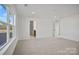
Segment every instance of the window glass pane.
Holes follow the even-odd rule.
[[[6,43],[7,39],[7,26],[5,24],[1,23],[0,24],[0,46],[1,46]]]
[[[13,31],[14,33],[13,28],[15,27],[11,26],[10,27],[10,38],[14,37],[13,36]]]
[[[6,25],[7,19],[7,13],[6,9],[4,5],[0,5],[0,46],[1,46],[6,43],[7,39],[7,23]]]
[[[10,16],[10,24],[13,25],[14,25],[14,17],[12,16]]]
[[[7,13],[6,8],[2,5],[0,5],[0,21],[7,22]]]

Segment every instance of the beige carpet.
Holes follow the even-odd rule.
[[[44,38],[42,39],[37,39],[23,40],[19,40],[15,49],[14,54],[15,55],[72,55],[79,54],[79,48],[78,50],[79,44],[79,42],[74,41],[61,38]]]

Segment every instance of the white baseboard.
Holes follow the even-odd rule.
[[[79,39],[74,38],[72,39],[67,37],[61,36],[57,36],[60,38],[64,38],[70,40],[77,41],[78,43]]]

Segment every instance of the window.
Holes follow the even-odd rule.
[[[14,18],[14,14],[11,14],[7,8],[5,7],[7,6],[1,5],[0,6],[0,47],[4,45],[6,43],[7,43],[14,37],[15,31]]]
[[[10,22],[10,38],[12,38],[14,33],[14,16],[11,16],[10,14],[10,20],[9,18]]]
[[[0,5],[0,46],[4,45],[6,43],[7,39],[7,13],[6,8],[2,5]]]
[[[7,28],[5,24],[1,23],[0,24],[0,45],[1,45],[5,44],[7,40],[6,41],[7,35]]]

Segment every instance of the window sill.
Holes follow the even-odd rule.
[[[12,38],[11,41],[10,41],[6,43],[2,46],[0,48],[0,55],[3,55],[8,48],[16,38]]]

